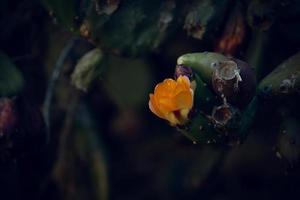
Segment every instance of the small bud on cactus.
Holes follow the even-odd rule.
[[[186,76],[190,79],[192,79],[194,74],[193,73],[192,69],[189,67],[181,65],[177,65],[175,69],[175,71],[174,76],[176,80],[179,76]]]

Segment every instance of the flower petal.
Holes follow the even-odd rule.
[[[192,108],[193,104],[193,95],[191,91],[189,89],[188,91],[184,91],[175,96],[174,99],[177,109],[181,109],[188,108],[188,109]]]
[[[150,94],[149,107],[152,112],[159,117],[165,119],[171,123],[171,125],[181,125],[185,123],[188,119],[188,114],[193,105],[193,91],[191,88],[191,83],[188,77],[184,76],[179,76],[176,80],[170,79],[166,79],[155,87],[154,94]]]
[[[177,118],[173,112],[171,112],[166,115],[166,119],[170,122],[171,125],[181,124],[181,123]]]
[[[177,78],[177,82],[180,84],[183,84],[186,88],[190,88],[191,83],[188,77],[186,76],[180,76]]]
[[[152,94],[150,94],[150,99],[148,105],[149,103],[149,109],[156,115],[161,118],[165,118],[164,117],[163,113],[161,113],[157,106],[156,102],[154,98],[154,95]]]
[[[174,92],[173,95],[174,96],[178,95],[179,93],[183,91],[187,91],[189,90],[191,85],[190,86],[190,82],[188,78],[189,77],[183,76],[179,76],[177,80],[177,84]]]
[[[177,84],[175,80],[171,79],[165,79],[164,81],[156,85],[158,86],[155,87],[154,94],[154,95],[158,97],[158,98],[169,97],[171,96],[173,92],[176,87]]]

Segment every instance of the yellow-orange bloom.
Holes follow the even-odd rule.
[[[173,125],[182,125],[187,122],[188,118],[188,114],[191,109],[193,105],[193,99],[194,93],[191,87],[190,79],[186,76],[179,76],[176,80],[170,79],[166,79],[162,82],[156,85],[154,92],[154,94],[150,94],[149,107],[152,112],[159,117],[168,121]]]

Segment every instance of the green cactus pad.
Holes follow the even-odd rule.
[[[210,84],[211,84],[211,79],[213,72],[213,63],[215,63],[229,60],[223,55],[218,53],[208,52],[202,52],[200,53],[191,53],[185,54],[181,56],[177,59],[177,64],[191,67],[201,78],[205,83]]]
[[[289,95],[294,93],[299,92],[300,86],[300,53],[297,53],[297,54],[291,57],[285,61],[276,68],[266,77],[261,81],[258,87],[258,94],[264,97],[281,97]]]

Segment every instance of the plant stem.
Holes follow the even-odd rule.
[[[72,49],[78,38],[74,37],[72,38],[71,38],[63,49],[59,56],[59,57],[54,67],[54,69],[50,78],[46,93],[44,102],[43,107],[43,114],[45,122],[46,128],[47,140],[46,140],[48,144],[50,137],[50,116],[51,104],[55,86],[58,79],[63,68],[65,61]]]

